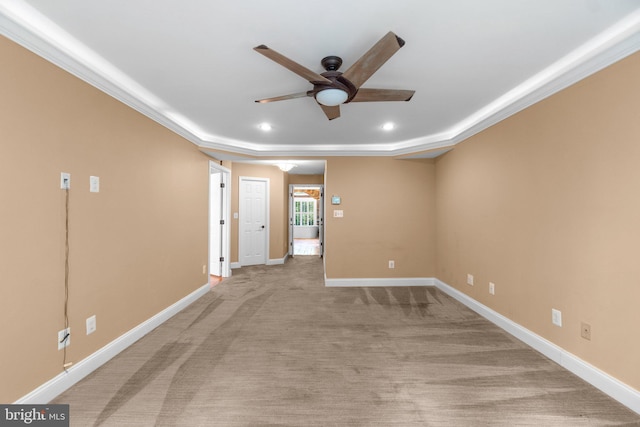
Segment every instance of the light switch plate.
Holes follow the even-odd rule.
[[[99,181],[99,177],[95,176],[90,176],[90,192],[97,193],[99,192],[100,183]]]
[[[86,334],[88,335],[94,332],[95,332],[97,325],[96,320],[96,316],[94,315],[86,319]]]

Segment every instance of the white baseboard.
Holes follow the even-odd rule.
[[[381,287],[426,286],[435,286],[435,279],[431,278],[353,278],[329,279],[325,277],[325,287]]]
[[[544,355],[632,410],[640,414],[640,392],[593,366],[549,341],[514,322],[452,287],[435,278],[435,285],[439,289],[490,321]]]
[[[286,255],[282,258],[278,259],[269,259],[266,264],[267,265],[281,265],[285,263],[289,255],[288,254],[284,254]]]
[[[523,327],[436,278],[373,278],[329,279],[325,278],[325,286],[330,287],[430,286],[435,286],[439,289],[560,365],[637,413],[640,413],[640,392],[618,380],[547,340]],[[13,403],[20,404],[42,404],[47,403],[167,320],[210,291],[210,285],[206,284],[184,298],[131,330],[57,376]]]
[[[287,253],[283,258],[277,259],[268,259],[265,265],[281,265],[285,263],[289,255]],[[233,269],[238,269],[242,267],[242,264],[239,262],[234,262],[230,264],[230,268]]]
[[[586,362],[549,341],[518,324],[436,278],[392,278],[388,279],[374,278],[328,279],[325,274],[325,287],[362,287],[391,286],[434,286],[466,306],[534,349],[538,351],[564,368],[576,375],[640,415],[640,392]]]
[[[16,401],[15,404],[46,404],[65,391],[128,347],[211,290],[210,284],[207,283],[185,297],[129,331],[71,367],[67,371],[63,372]]]

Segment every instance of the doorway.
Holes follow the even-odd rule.
[[[315,184],[290,184],[289,189],[289,256],[295,256],[304,255],[323,256],[324,238],[324,229],[323,225],[324,215],[324,186]]]
[[[223,279],[222,278],[231,276],[230,261],[230,229],[229,225],[230,209],[230,170],[213,162],[209,162],[210,175],[209,192],[209,269],[210,284],[214,285]]]
[[[269,222],[268,212],[269,200],[269,178],[240,177],[239,200],[240,198],[239,213],[239,261],[241,266],[256,265],[266,264],[268,257],[269,230],[268,226]]]

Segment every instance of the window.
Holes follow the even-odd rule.
[[[302,199],[294,199],[294,225],[299,226],[312,226],[316,225],[316,200],[312,198],[306,198]]]

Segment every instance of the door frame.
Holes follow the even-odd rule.
[[[243,192],[243,181],[261,181],[265,183],[265,245],[264,249],[265,259],[264,265],[268,264],[269,260],[270,232],[270,178],[259,177],[239,176],[238,207],[239,216],[238,221],[238,263],[243,266],[242,260],[243,256],[243,218],[242,198]]]
[[[207,264],[208,275],[212,274],[211,269],[212,261],[212,249],[213,245],[221,244],[221,255],[224,259],[221,263],[221,269],[222,277],[231,277],[230,248],[230,238],[231,198],[231,170],[220,165],[213,161],[209,161],[209,205],[208,216],[209,220],[208,239],[208,266]],[[224,224],[213,224],[211,208],[214,200],[221,200],[220,218],[224,221]],[[220,194],[219,188],[213,188],[211,184],[211,176],[215,173],[220,173],[222,177],[221,181],[225,184]],[[212,227],[221,227],[221,242],[212,242]]]
[[[292,258],[294,255],[294,226],[293,221],[294,211],[293,213],[294,205],[294,188],[299,189],[309,188],[310,189],[320,189],[320,198],[318,201],[318,224],[319,238],[320,252],[319,257],[324,258],[324,218],[325,214],[324,197],[324,184],[289,184],[289,248],[288,253]]]

